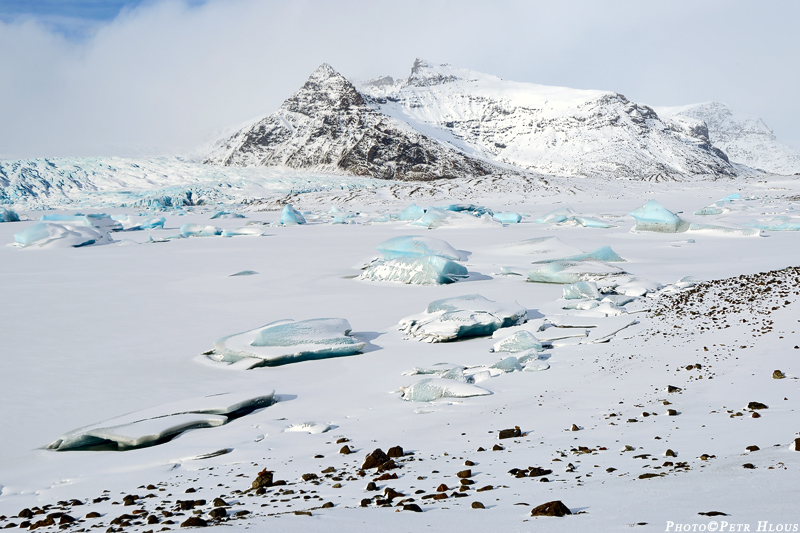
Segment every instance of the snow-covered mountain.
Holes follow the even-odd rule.
[[[206,163],[236,166],[285,166],[290,168],[345,172],[356,175],[399,180],[423,180],[502,173],[502,169],[484,160],[471,157],[460,151],[449,148],[403,122],[380,112],[368,104],[353,84],[326,64],[322,64],[298,91],[283,103],[279,110],[251,126],[239,131],[212,152],[206,159]]]
[[[717,102],[703,103],[677,107],[660,107],[655,109],[659,115],[679,123],[691,125],[693,121],[696,127],[706,127],[708,136],[714,146],[725,152],[731,161],[771,173],[782,174],[794,174],[800,172],[800,153],[777,140],[772,130],[763,120],[736,113],[724,104]]]
[[[580,90],[505,81],[497,77],[444,65],[437,66],[417,59],[408,79],[396,81],[385,78],[363,84],[361,90],[381,112],[407,122],[413,127],[458,149],[491,160],[543,173],[564,176],[609,177],[637,179],[701,175],[732,176],[737,173],[722,152],[713,148],[701,131],[692,131],[661,120],[651,108],[633,103],[620,94],[606,91]]]

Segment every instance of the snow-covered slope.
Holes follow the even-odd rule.
[[[330,172],[341,172],[384,179],[416,180],[483,175],[503,172],[499,167],[446,147],[402,122],[380,113],[368,105],[355,86],[327,64],[322,64],[298,91],[283,103],[279,110],[253,125],[238,132],[213,151],[204,162],[235,166],[283,166],[299,169],[311,169]]]
[[[800,153],[777,140],[772,130],[763,120],[745,116],[735,112],[724,104],[717,102],[707,102],[688,106],[655,108],[659,115],[679,123],[700,129],[705,128],[713,146],[725,152],[731,161],[768,172],[779,174],[794,174],[800,172]]]
[[[544,173],[564,176],[609,177],[640,179],[699,175],[732,176],[737,173],[723,153],[715,149],[701,131],[692,131],[663,122],[651,108],[628,101],[623,95],[612,92],[581,90],[504,81],[496,77],[446,65],[436,66],[417,59],[408,79],[395,81],[385,78],[363,84],[361,90],[380,111],[405,121],[428,135],[445,140],[458,149],[503,163]]]

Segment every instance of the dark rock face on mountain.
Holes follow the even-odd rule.
[[[239,166],[278,166],[325,171],[342,171],[356,175],[395,180],[424,180],[484,175],[503,172],[497,166],[449,148],[369,106],[354,85],[325,63],[315,71],[301,89],[284,102],[280,109],[252,126],[235,134],[206,158],[205,163]]]

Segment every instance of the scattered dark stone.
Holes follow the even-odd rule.
[[[432,499],[437,500],[447,499],[448,497],[449,496],[445,493],[437,493],[432,496]]]
[[[294,511],[295,516],[296,515],[303,516],[312,516],[312,513],[308,511],[303,511],[297,510],[299,511]]]
[[[479,447],[477,450],[477,452],[481,452],[486,451],[483,447]]]
[[[254,490],[262,488],[269,487],[274,485],[273,480],[274,472],[265,469],[258,473],[256,478],[251,485],[251,490]]]
[[[101,516],[101,514],[97,512],[93,511],[86,514],[85,518],[89,519],[93,518],[97,518]]]
[[[150,484],[145,488],[148,490],[155,490],[158,488],[154,485]]]
[[[371,502],[371,499],[367,498],[361,500],[360,505],[362,507],[368,507]]]
[[[127,506],[135,505],[137,499],[139,499],[138,495],[126,495],[123,499],[123,503],[126,507]]]
[[[306,473],[301,476],[304,482],[305,481],[315,480],[319,478],[316,474],[312,473]]]
[[[475,484],[475,481],[471,479],[466,478],[462,478],[460,481],[461,485],[464,486]]]
[[[752,401],[748,403],[747,408],[753,410],[769,409],[768,408],[768,406],[762,403],[758,402],[752,402]]]
[[[375,477],[375,481],[381,481],[398,479],[398,477],[396,473],[388,474],[390,473],[385,473],[380,476],[376,478]]]
[[[399,446],[394,446],[387,451],[387,456],[390,458],[394,458],[403,457],[404,453],[403,448]]]
[[[668,449],[665,453],[665,456],[670,457],[677,457],[677,455],[672,449]]]
[[[562,517],[566,515],[571,515],[572,513],[569,508],[564,505],[560,500],[552,501],[535,507],[531,512],[531,516],[547,516]]]
[[[473,501],[471,504],[471,508],[476,509],[485,509],[485,505],[478,501]]]
[[[638,479],[647,479],[651,478],[660,477],[660,474],[650,473],[646,473],[638,476]]]
[[[344,445],[339,451],[339,454],[351,454],[352,452],[352,451],[348,445]]]
[[[475,463],[469,460],[468,460],[463,464],[466,466],[475,466]]]
[[[178,500],[177,503],[179,506],[180,510],[184,511],[187,510],[192,510],[195,506],[195,502],[192,500]]]
[[[408,504],[404,504],[402,509],[405,511],[418,512],[423,512],[419,505],[412,503]]]
[[[31,524],[28,520],[24,521],[19,524],[19,528],[23,529],[28,528],[29,528]]]
[[[579,431],[580,429],[580,427],[573,423],[570,429],[572,431]]]
[[[761,416],[760,414],[756,412],[752,412],[751,417],[754,418],[760,418]]]
[[[147,521],[148,525],[149,523],[150,525],[159,523],[159,520],[157,516],[153,515],[149,515]]]
[[[746,449],[751,452],[757,451],[761,449],[756,445],[749,445],[751,446],[747,446]]]
[[[677,410],[673,409],[668,409],[667,413],[669,417],[670,416],[677,416],[678,414]]]
[[[549,469],[545,469],[540,467],[529,467],[528,472],[528,477],[537,477],[551,474],[553,471]]]
[[[326,474],[333,473],[337,470],[335,468],[331,466],[321,471],[321,473]]]
[[[227,512],[224,508],[220,507],[214,507],[208,514],[211,518],[215,519],[219,519],[224,518],[227,516]]]
[[[211,504],[215,507],[224,507],[229,505],[221,498],[215,498]]]
[[[240,517],[242,517],[250,514],[250,511],[246,510],[242,510],[235,513],[235,516]]]
[[[20,518],[31,518],[33,517],[33,513],[30,509],[26,508],[19,512],[17,516]]]
[[[515,438],[521,436],[521,431],[519,426],[515,426],[515,428],[511,429],[504,429],[499,431],[498,436],[499,439]]]
[[[477,489],[476,492],[481,492],[491,490],[493,490],[493,486],[491,485],[487,485],[483,487]]]
[[[372,452],[367,455],[363,464],[361,468],[365,470],[379,467],[391,459],[379,448]]]
[[[324,509],[335,507],[333,506],[335,505],[331,502],[326,502],[320,507]]]
[[[375,482],[371,481],[367,484],[367,485],[365,490],[370,491],[376,491],[379,489],[378,488]]]
[[[668,393],[673,393],[680,392],[683,390],[682,389],[676,386],[670,385],[668,385],[667,390]]]
[[[336,442],[336,444],[340,444],[345,443],[350,441],[350,439],[343,437],[341,438],[339,438]]]
[[[436,491],[439,492],[445,492],[449,490],[451,490],[445,484],[441,484],[437,487]]]
[[[460,471],[456,474],[458,478],[468,478],[472,476],[472,474],[471,469],[467,469]]]
[[[503,451],[504,449],[503,447],[497,444],[495,444],[492,448],[493,451]]]
[[[391,488],[386,488],[384,491],[384,497],[390,501],[396,498],[400,497],[404,497],[405,495]]]
[[[324,455],[319,454],[314,456],[315,459],[319,459],[324,458]]]
[[[550,480],[546,477],[541,477],[540,479],[539,477],[539,482],[549,482]]]
[[[378,472],[386,472],[384,471],[395,469],[400,467],[396,464],[394,460],[390,459],[385,462],[379,465],[377,469]]]
[[[800,451],[800,438],[796,438],[794,441],[793,449],[796,451]]]
[[[730,516],[726,513],[717,511],[712,511],[708,512],[700,512],[697,514],[711,517],[718,516]]]
[[[750,463],[746,463],[742,465],[745,469],[754,469],[756,468],[754,464]]]
[[[196,489],[192,487],[188,488],[183,492],[188,493],[195,493],[196,491]]]
[[[66,514],[62,514],[59,518],[59,525],[62,525],[72,523],[76,521],[76,519]]]

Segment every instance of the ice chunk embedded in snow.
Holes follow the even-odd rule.
[[[641,278],[631,278],[630,280],[618,285],[614,288],[614,292],[620,295],[633,296],[639,297],[651,293],[655,292],[661,289],[663,285],[657,282]]]
[[[103,422],[75,430],[63,435],[47,447],[61,451],[100,446],[105,448],[122,450],[160,444],[187,430],[223,425],[232,419],[238,418],[275,403],[274,393],[260,393],[239,392],[219,394],[177,402],[132,413]]]
[[[487,395],[491,395],[490,391],[474,385],[450,379],[436,378],[425,378],[407,387],[401,387],[402,399],[408,401],[414,401],[427,402],[436,400],[442,398],[462,398]]]
[[[210,225],[188,223],[180,226],[180,232],[183,237],[203,237],[220,235],[223,231],[221,229]]]
[[[567,286],[563,288],[563,299],[571,300],[572,299],[589,299],[598,300],[601,296],[596,282],[589,281],[587,282],[578,282]]]
[[[525,330],[519,330],[513,334],[504,338],[493,345],[492,351],[497,352],[502,352],[517,353],[531,350],[542,351],[542,346],[538,339],[530,332]]]
[[[486,214],[493,215],[493,211],[490,209],[482,206],[478,206],[473,204],[451,204],[443,207],[444,209],[455,212],[471,214],[472,215],[478,217],[482,216]]]
[[[558,260],[546,263],[535,264],[533,269],[528,272],[528,280],[533,282],[570,284],[584,281],[599,280],[611,276],[623,274],[623,269],[597,261],[570,261]]]
[[[299,321],[284,320],[271,323],[260,328],[222,338],[214,344],[214,349],[209,356],[218,361],[235,362],[245,358],[253,358],[261,361],[251,366],[276,366],[295,362],[358,354],[367,344],[358,341],[349,335],[351,327],[347,320],[339,318],[322,318]]]
[[[0,207],[0,222],[15,222],[20,220],[18,214],[14,210],[5,208],[6,207]]]
[[[399,329],[408,335],[430,342],[440,342],[475,336],[488,336],[498,329],[524,323],[527,318],[527,309],[515,303],[511,304],[494,302],[476,294],[438,300],[430,303],[424,313],[404,318],[399,324]]]
[[[689,223],[667,209],[655,200],[651,199],[642,206],[629,213],[636,221],[633,231],[644,231],[670,233],[685,232],[689,227]]]
[[[246,236],[262,236],[265,234],[256,227],[252,226],[245,227],[232,229],[226,229],[221,232],[221,237]]]
[[[80,247],[94,245],[107,244],[113,241],[109,233],[101,229],[91,226],[78,225],[50,222],[39,222],[22,230],[14,235],[15,241],[14,245],[22,248],[33,247],[43,248],[48,247]]]
[[[493,217],[504,224],[514,224],[518,223],[522,220],[522,216],[520,214],[513,212],[501,212],[497,213],[494,213]]]
[[[46,214],[41,217],[40,222],[54,222],[68,225],[93,227],[108,231],[118,231],[122,229],[122,224],[103,213],[98,214],[89,214],[85,215],[79,214],[74,215],[52,214]]]
[[[417,205],[413,203],[403,210],[398,216],[398,220],[403,221],[414,221],[420,219],[425,213],[426,209]]]
[[[756,228],[760,230],[775,231],[800,231],[800,221],[786,216],[779,216],[771,219],[758,221],[757,219],[746,223],[744,225],[749,227]]]
[[[591,252],[577,254],[562,258],[562,260],[569,261],[591,261],[614,262],[626,262],[626,260],[620,256],[609,246],[603,246]]]
[[[154,229],[161,226],[162,230],[166,220],[164,217],[150,217],[146,218],[138,217],[133,218],[128,215],[112,215],[112,219],[121,224],[122,230],[129,231],[148,229]]]
[[[549,224],[547,223],[556,224],[566,221],[577,214],[572,208],[566,208],[559,208],[546,214],[535,220],[535,223],[542,224]]]
[[[389,239],[379,244],[377,248],[382,254],[385,259],[394,259],[400,257],[438,256],[455,261],[462,261],[467,259],[468,254],[457,250],[444,240],[428,237],[412,235],[410,236],[400,236]]]
[[[732,236],[757,237],[761,235],[760,229],[755,227],[729,226],[714,224],[691,223],[689,226],[689,231],[694,232],[700,232]]]
[[[612,228],[616,226],[596,218],[584,216],[579,216],[575,215],[577,216],[572,217],[572,220],[579,225],[584,227],[595,228]]]
[[[286,226],[306,224],[306,220],[300,212],[293,208],[291,204],[286,204],[283,209],[281,215],[281,224]]]
[[[328,424],[316,422],[302,422],[304,423],[294,424],[283,430],[286,432],[305,432],[311,434],[319,434],[324,433],[335,427]]]
[[[213,213],[210,218],[212,219],[231,218],[245,218],[245,216],[241,214],[237,213],[230,212],[224,209],[222,210],[218,210]]]
[[[361,274],[360,279],[375,281],[391,281],[409,284],[431,285],[452,283],[468,276],[467,268],[457,263],[439,256],[430,255],[417,257],[400,257],[390,260],[378,261],[371,265]]]
[[[522,371],[522,368],[516,356],[509,356],[494,364],[489,368],[496,369],[506,373],[516,371]]]

